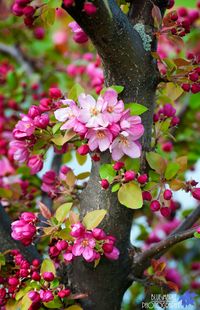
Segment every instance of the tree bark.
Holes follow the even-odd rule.
[[[142,139],[143,152],[149,150],[150,146],[155,93],[158,82],[158,73],[156,64],[151,55],[151,51],[145,51],[142,41],[138,33],[134,29],[132,24],[116,4],[115,1],[108,1],[109,6],[109,10],[103,1],[96,1],[98,10],[95,16],[89,17],[82,12],[81,1],[76,1],[74,7],[67,10],[89,36],[102,60],[105,74],[106,86],[117,85],[121,85],[125,87],[121,97],[125,103],[132,102],[136,102],[144,105],[148,108],[147,112],[143,114],[142,119],[145,129],[145,133]],[[88,294],[88,297],[80,301],[84,310],[120,310],[123,296],[126,290],[131,284],[128,276],[131,269],[131,259],[129,255],[130,241],[130,232],[132,225],[133,211],[119,204],[116,193],[112,193],[109,191],[103,191],[99,183],[99,168],[102,163],[110,163],[111,159],[108,153],[102,154],[100,162],[93,162],[91,176],[87,186],[80,198],[80,206],[81,216],[83,216],[88,212],[98,209],[106,209],[108,212],[106,218],[103,222],[102,226],[108,234],[113,234],[117,239],[117,246],[120,251],[120,256],[119,260],[114,262],[103,258],[97,268],[94,268],[92,264],[85,263],[82,259],[76,259],[68,270],[68,280],[75,292]]]

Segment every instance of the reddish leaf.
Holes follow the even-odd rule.
[[[162,23],[162,17],[161,12],[158,6],[154,5],[153,4],[152,15],[152,16],[154,20],[154,26],[158,29],[161,27]]]
[[[49,219],[53,216],[52,215],[50,211],[46,205],[41,202],[39,202],[39,206],[40,210],[41,213],[44,218]]]

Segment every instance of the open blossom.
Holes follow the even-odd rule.
[[[23,140],[19,141],[18,140],[14,140],[10,142],[10,148],[9,153],[13,156],[14,160],[19,162],[20,163],[26,162],[28,160],[29,156],[29,152],[27,147],[27,143]]]
[[[103,128],[94,128],[94,130],[88,130],[87,134],[85,136],[88,140],[88,144],[91,151],[93,151],[98,148],[102,152],[108,149],[112,141],[112,136],[111,132],[107,129]]]
[[[34,155],[30,157],[29,158],[27,166],[28,164],[28,166],[31,170],[31,174],[35,174],[39,172],[41,170],[42,170],[43,167],[43,163],[40,156],[38,155]]]
[[[141,153],[141,148],[140,144],[136,141],[135,140],[133,136],[129,134],[125,131],[124,131],[120,133],[118,137],[116,137],[111,146],[112,158],[116,161],[117,161],[123,157],[123,155],[127,155],[132,158],[136,158],[140,157]]]
[[[0,176],[4,176],[8,174],[10,174],[14,172],[14,169],[11,164],[7,158],[3,156],[0,160]]]
[[[76,239],[76,240],[74,243],[72,250],[72,254],[75,256],[80,256],[82,255],[84,259],[88,262],[94,261],[96,257],[96,253],[94,249],[94,248],[96,244],[95,239],[94,239],[92,234],[88,233],[85,233],[83,237],[81,238]]]
[[[82,109],[81,110],[78,119],[82,122],[86,124],[86,127],[91,128],[100,126],[105,127],[108,125],[108,121],[105,120],[103,114],[104,102],[102,98],[103,97],[99,97],[96,102],[96,100],[90,95],[81,94],[78,99],[79,102]]]
[[[32,119],[31,118],[27,116],[23,116],[21,120],[17,123],[14,130],[13,129],[13,134],[16,139],[23,139],[32,135],[33,134],[35,130],[35,126]]]
[[[78,97],[78,103],[68,99],[61,101],[68,106],[66,107],[60,108],[54,112],[56,119],[64,123],[61,127],[61,130],[73,129],[76,133],[81,135],[81,137],[87,139],[87,144],[90,151],[99,150],[103,152],[109,149],[114,160],[118,160],[125,155],[126,155],[132,158],[138,158],[141,154],[141,146],[138,140],[144,133],[144,128],[141,122],[141,118],[138,116],[132,116],[129,109],[125,109],[123,101],[118,99],[118,95],[116,91],[110,88],[105,91],[105,93],[99,96],[97,100],[90,95],[87,95],[83,93]]]

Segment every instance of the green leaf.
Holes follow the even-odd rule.
[[[28,296],[28,292],[25,296],[24,294],[24,298],[23,296],[21,303],[21,307],[20,310],[28,310],[30,307],[32,303],[32,302]]]
[[[113,185],[111,191],[114,192],[118,191],[120,187],[120,183],[117,183]]]
[[[166,163],[165,161],[162,157],[162,156],[157,153],[153,152],[148,152],[150,153],[146,153],[146,158],[148,163],[150,167],[156,171],[157,173],[162,174],[165,172],[166,167]]]
[[[87,155],[81,155],[77,152],[76,151],[76,155],[77,163],[78,161],[79,165],[83,166],[81,165],[84,165],[87,160]]]
[[[73,130],[70,130],[66,131],[66,132],[64,136],[61,134],[55,135],[55,137],[51,139],[52,142],[59,146],[62,146],[67,142],[73,138],[76,134]]]
[[[106,210],[102,209],[98,210],[95,210],[88,213],[87,213],[83,219],[83,224],[85,225],[86,229],[90,230],[96,227],[101,223],[105,216],[107,212]]]
[[[130,183],[123,184],[120,188],[118,192],[118,199],[120,203],[128,208],[134,209],[138,209],[142,207],[143,205],[142,193],[141,189],[138,185],[133,182],[128,182]]]
[[[62,223],[65,219],[71,208],[73,204],[74,203],[65,203],[63,204],[56,210],[55,217],[58,221],[60,223]]]
[[[136,103],[127,103],[126,105],[125,103],[125,107],[126,109],[130,109],[131,116],[132,115],[140,115],[147,111],[149,109],[143,105]]]
[[[48,7],[51,8],[56,8],[61,7],[62,1],[63,0],[49,0],[48,3]]]
[[[26,285],[26,287],[19,290],[16,294],[15,298],[17,301],[21,299],[26,293],[30,291],[30,287],[27,287]]]
[[[58,297],[56,296],[53,301],[47,302],[44,303],[44,306],[51,309],[61,309],[63,305],[62,304],[62,303]]]
[[[107,179],[109,183],[113,181],[114,177],[116,176],[116,172],[113,168],[111,164],[104,164],[100,166],[99,172],[101,179]]]
[[[200,238],[200,234],[197,232],[195,232],[194,235],[195,238]]]
[[[84,309],[77,305],[73,305],[65,309],[68,310],[82,310]]]
[[[84,89],[79,85],[81,84],[76,83],[78,84],[76,84],[69,90],[68,94],[68,98],[72,100],[77,101],[78,98],[81,93],[84,93]]]
[[[17,81],[17,77],[15,72],[13,71],[9,71],[11,72],[8,72],[7,76],[7,80],[8,86],[12,89],[16,89],[18,84]]]
[[[124,89],[124,87],[122,86],[117,85],[113,85],[109,87],[104,87],[101,91],[101,95],[103,95],[106,91],[107,90],[110,88],[111,88],[117,92],[118,94],[122,92]]]
[[[52,260],[50,259],[44,259],[41,266],[41,274],[45,272],[51,272],[55,275],[56,275],[56,271],[55,266]]]
[[[13,194],[11,190],[3,188],[0,188],[0,198],[8,198],[8,199],[12,197]]]
[[[125,166],[126,170],[132,170],[136,172],[138,172],[140,167],[140,160],[138,159],[133,159],[129,157],[128,156],[125,160]]]
[[[42,12],[40,16],[40,18],[44,26],[44,27],[48,27],[54,24],[55,18],[55,10],[54,8],[50,8],[45,5],[42,10]]]
[[[84,172],[79,174],[75,177],[79,180],[82,180],[89,177],[90,176],[90,172]]]
[[[171,180],[177,173],[180,167],[181,166],[177,163],[174,163],[172,162],[168,164],[165,172],[165,177],[167,180]]]
[[[55,124],[52,129],[52,133],[55,134],[56,134],[56,133],[60,128],[62,124],[63,123],[59,122]]]

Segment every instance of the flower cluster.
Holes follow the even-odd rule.
[[[96,101],[91,95],[81,94],[78,98],[78,104],[71,100],[67,99],[62,101],[67,107],[61,108],[54,112],[56,119],[63,123],[60,129],[63,130],[67,130],[72,129],[83,138],[87,140],[90,151],[94,151],[99,150],[103,152],[109,149],[112,155],[113,160],[118,160],[124,156],[122,155],[127,155],[132,158],[138,158],[141,154],[141,146],[138,140],[143,134],[144,130],[140,116],[132,116],[129,109],[125,109],[123,101],[118,99],[118,95],[116,91],[112,89],[107,89],[104,94],[99,96]]]
[[[76,43],[82,44],[87,42],[88,40],[88,36],[86,34],[78,24],[74,21],[70,23],[69,22],[69,27],[70,27],[74,34],[73,39]]]
[[[67,66],[67,73],[70,77],[74,78],[79,79],[87,78],[88,82],[88,86],[95,90],[97,94],[99,94],[103,87],[104,81],[104,77],[103,70],[101,67],[101,61],[99,55],[95,60],[93,54],[89,53],[85,53],[83,56],[79,55],[79,58],[74,59],[74,61]],[[80,64],[80,57],[82,61]]]
[[[171,118],[171,121],[170,126],[173,127],[178,125],[180,121],[178,117],[174,114],[176,114],[176,109],[170,104],[165,104],[164,106],[157,111],[157,113],[155,113],[153,119],[155,123],[159,121],[163,121],[167,118]]]
[[[49,247],[49,254],[52,259],[58,260],[60,253],[66,262],[70,262],[76,257],[81,256],[88,262],[99,261],[99,260],[103,254],[106,257],[111,260],[117,260],[119,256],[119,250],[115,247],[116,239],[114,236],[108,235],[100,228],[95,228],[91,231],[86,229],[82,223],[78,221],[78,223],[72,225],[70,235],[74,238],[73,242],[68,242],[64,240],[59,240],[53,243],[55,244]]]
[[[13,260],[11,268],[9,270],[9,263],[6,268],[1,270],[0,283],[1,286],[0,291],[0,307],[5,308],[2,306],[6,306],[7,301],[12,300],[14,302],[16,295],[19,291],[23,291],[28,292],[28,296],[30,300],[30,304],[29,309],[34,310],[40,309],[43,303],[47,303],[54,300],[54,299],[59,300],[60,306],[63,307],[69,303],[66,298],[73,299],[70,289],[66,288],[64,285],[60,284],[58,280],[53,272],[45,271],[41,271],[42,266],[39,260],[35,259],[30,263],[24,258],[18,250],[11,250],[9,253]],[[47,264],[51,267],[53,263],[51,261],[47,260]],[[17,301],[16,303],[16,308],[18,308]],[[23,293],[21,297],[23,297]]]
[[[85,1],[83,5],[83,11],[88,15],[92,15],[96,13],[97,9],[95,5],[91,2],[89,1]],[[71,7],[74,3],[74,0],[64,0],[63,3],[66,8],[67,8]]]
[[[30,212],[26,212],[22,213],[19,219],[20,220],[15,221],[11,224],[12,232],[12,238],[20,241],[26,246],[31,244],[36,233],[36,228],[35,224],[37,220],[37,218],[35,214]]]
[[[43,155],[40,151],[38,155],[34,150],[34,147],[37,142],[37,134],[39,138],[42,130],[46,130],[50,123],[49,111],[55,109],[59,103],[55,103],[58,99],[62,97],[61,91],[57,88],[50,88],[49,93],[50,98],[41,98],[39,106],[33,105],[30,107],[27,115],[21,114],[21,119],[16,125],[13,131],[13,135],[15,140],[11,141],[9,153],[11,157],[13,157],[16,162],[17,160],[20,164],[26,162],[31,171],[31,174],[35,174],[40,171],[43,167]],[[49,146],[48,141],[46,143],[46,149],[43,143],[43,151],[47,150]]]
[[[33,24],[34,20],[34,16],[36,9],[36,8],[28,4],[33,1],[31,0],[15,0],[15,1],[12,7],[12,11],[14,15],[19,16],[24,16],[24,24],[29,27],[31,27]]]

